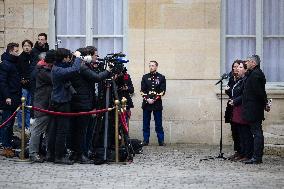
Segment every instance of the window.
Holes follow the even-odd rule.
[[[261,67],[265,74],[268,82],[284,82],[284,75],[280,73],[284,71],[284,0],[222,0],[222,32],[221,36],[222,40],[221,50],[222,70],[224,72],[230,72],[232,62],[236,59],[246,59],[249,55],[256,54],[260,55],[262,61],[261,63]]]
[[[89,45],[95,45],[98,49],[98,54],[102,57],[109,53],[118,52],[126,52],[127,22],[127,0],[80,0],[82,1],[74,0],[49,0],[53,1],[53,5],[55,10],[54,27],[54,35],[62,42],[58,44],[58,47],[64,47],[72,50],[73,51],[80,47],[83,47]]]

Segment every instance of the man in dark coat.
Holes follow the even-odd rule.
[[[26,101],[26,105],[31,105],[31,76],[34,69],[36,65],[33,61],[34,56],[32,52],[33,43],[29,40],[25,39],[22,43],[23,52],[20,54],[18,62],[19,62],[21,78],[22,90],[22,96],[25,97]],[[30,127],[30,110],[26,108],[25,115],[25,127],[28,128]],[[21,115],[21,111],[19,111],[17,115],[18,127],[21,128],[22,122]]]
[[[4,104],[3,111],[2,119],[7,120],[13,113],[21,103],[21,80],[19,72],[19,68],[17,64],[18,63],[19,49],[19,44],[15,43],[8,43],[6,52],[2,54],[1,59],[2,63],[0,63],[0,90],[3,98],[1,103]],[[10,158],[14,156],[14,152],[12,149],[12,144],[11,144],[13,133],[13,127],[15,119],[12,119],[7,125],[3,127],[1,132],[2,134],[2,140],[4,149],[2,153],[3,156]]]
[[[56,57],[56,50],[51,50],[46,53],[45,59],[38,62],[37,67],[36,65],[34,76],[35,74],[36,86],[34,91],[34,95],[35,99],[34,102],[34,106],[44,109],[48,109],[50,105],[51,94],[52,90],[51,69]],[[40,112],[36,110],[34,114],[35,119],[34,124],[31,125],[31,136],[29,144],[29,157],[31,162],[36,162],[40,163],[43,162],[43,158],[39,154],[40,145],[40,141],[42,136],[46,131],[50,118],[50,116],[45,113]]]
[[[43,33],[39,33],[41,34],[38,34],[38,40],[35,44],[33,49],[32,50],[33,56],[34,54],[34,63],[35,61],[34,65],[36,65],[40,59],[39,56],[41,53],[45,53],[49,50],[49,46],[47,42],[47,34]]]
[[[81,59],[79,57],[81,53],[77,51],[73,54],[77,57],[72,65],[71,62],[71,58],[72,56],[70,50],[62,48],[58,48],[56,55],[56,61],[52,68],[51,74],[53,87],[51,97],[51,110],[58,112],[70,112],[70,106],[72,95],[75,91],[71,84],[70,79],[80,70],[81,64]],[[48,137],[47,160],[60,164],[73,164],[73,161],[70,161],[66,153],[67,152],[66,145],[66,138],[69,131],[70,121],[68,116],[51,116],[51,120],[48,129]]]
[[[156,61],[150,61],[149,65],[150,73],[146,74],[142,77],[141,86],[141,92],[143,99],[142,107],[143,111],[143,132],[144,142],[143,140],[144,145],[148,145],[149,141],[150,133],[150,127],[151,113],[153,112],[155,123],[155,130],[157,134],[158,142],[160,146],[164,146],[164,132],[162,124],[162,111],[163,109],[161,95],[162,97],[165,93],[166,89],[166,81],[165,76],[157,72],[158,64]]]
[[[254,148],[253,157],[249,160],[244,162],[247,164],[257,164],[262,163],[262,159],[264,146],[264,139],[262,127],[262,122],[264,119],[264,110],[269,111],[269,107],[267,104],[267,95],[265,90],[265,86],[266,82],[265,76],[259,66],[260,64],[260,58],[256,55],[251,56],[246,63],[248,70],[247,74],[247,78],[244,84],[244,88],[242,98],[243,111],[242,114],[243,118],[249,123],[251,132],[252,132],[254,140]]]
[[[104,72],[96,73],[91,67],[91,62],[86,62],[84,61],[80,68],[80,72],[76,73],[71,79],[71,83],[74,88],[76,92],[72,97],[71,104],[71,111],[76,112],[91,111],[93,108],[94,93],[93,90],[93,84],[107,78],[109,76],[110,70],[108,67]],[[83,116],[76,116],[71,118],[71,139],[72,137],[71,144],[71,148],[73,152],[71,159],[82,164],[93,163],[83,154],[87,131],[91,117],[90,115],[85,115]],[[84,54],[86,52],[81,52],[82,56],[96,56],[95,52]],[[91,58],[89,60],[93,60],[93,57]]]

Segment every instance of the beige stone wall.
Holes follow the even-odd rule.
[[[129,0],[129,53],[131,62],[129,65],[129,69],[134,81],[136,94],[134,96],[135,107],[131,123],[131,130],[132,134],[142,138],[142,121],[141,98],[139,94],[140,86],[140,82],[142,75],[148,72],[148,61],[154,59],[159,62],[159,71],[165,75],[167,79],[167,92],[164,98],[164,124],[166,135],[166,142],[171,143],[218,143],[219,137],[220,115],[219,101],[216,95],[216,88],[214,84],[219,75],[220,65],[220,0],[148,0],[144,1],[138,0]],[[228,127],[224,125],[225,135],[225,142],[228,143],[230,138]],[[154,132],[154,123],[152,123],[152,142],[156,142],[156,136]]]
[[[29,39],[35,42],[39,33],[43,32],[48,33],[48,0],[7,0],[3,1],[0,1],[0,49],[4,47],[10,42],[16,42],[20,44],[25,39]],[[5,32],[2,35],[1,31],[3,25],[3,27]],[[4,17],[1,17],[2,12]]]

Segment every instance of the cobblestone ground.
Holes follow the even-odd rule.
[[[218,155],[218,147],[214,146],[188,145],[177,145],[164,147],[154,146],[149,146],[144,148],[143,154],[136,155],[133,163],[125,165],[83,165],[77,164],[71,165],[57,165],[50,163],[37,164],[21,163],[0,157],[0,188],[38,188],[42,189],[47,188],[146,188],[236,188],[284,188],[284,159],[276,156],[264,156],[264,164],[256,165],[245,165],[239,162],[233,162],[226,160],[221,160],[199,161],[207,155]],[[228,155],[230,151],[230,147],[225,147],[224,152]]]

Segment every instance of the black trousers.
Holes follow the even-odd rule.
[[[262,121],[258,121],[254,123],[251,123],[250,126],[250,130],[253,136],[253,143],[254,147],[253,154],[253,158],[257,159],[258,160],[262,160],[263,153],[264,147],[264,139],[262,127]]]
[[[83,116],[78,116],[72,117],[71,121],[71,147],[72,151],[73,151],[79,155],[82,155],[84,148],[86,137],[87,131],[90,121],[90,115],[87,115]]]
[[[239,125],[235,123],[231,123],[231,127],[232,137],[234,144],[234,151],[240,153],[241,153],[240,138],[239,130],[238,126]]]
[[[70,121],[70,117],[62,116],[51,116],[50,125],[49,123],[48,130],[48,145],[47,149],[49,157],[62,158],[66,153],[66,139],[69,131]],[[68,103],[52,103],[51,108],[51,110],[61,112],[70,112],[70,104]]]
[[[251,132],[250,127],[249,125],[238,124],[238,125],[240,140],[241,155],[247,158],[251,158],[253,154],[253,136]]]

